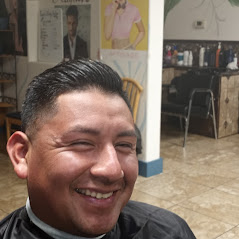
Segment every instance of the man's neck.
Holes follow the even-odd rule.
[[[76,36],[77,35],[73,36],[68,35],[69,41],[70,39],[71,44],[73,44],[75,39],[76,39]]]
[[[82,237],[70,234],[59,230],[50,226],[39,219],[33,212],[31,208],[30,201],[28,197],[26,204],[26,209],[28,216],[33,223],[39,228],[47,234],[56,239],[88,239],[88,238],[84,237]],[[89,238],[89,239],[101,239],[105,234],[102,235],[97,237],[91,238]]]

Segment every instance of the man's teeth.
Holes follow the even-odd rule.
[[[104,199],[108,198],[113,195],[113,192],[105,193],[105,194],[92,191],[91,193],[91,191],[87,189],[87,190],[82,189],[82,190],[77,188],[75,191],[78,193],[88,196],[93,197],[99,199]]]

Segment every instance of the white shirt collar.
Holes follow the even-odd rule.
[[[77,36],[73,37],[73,41],[72,42],[69,36],[68,37],[69,45],[70,49],[71,59],[74,59],[75,55],[76,43],[76,37]]]
[[[26,210],[29,217],[32,222],[43,231],[52,237],[56,239],[88,239],[88,238],[76,236],[59,230],[52,227],[40,220],[33,212],[30,205],[30,201],[28,197],[26,204]],[[91,238],[89,239],[101,239],[105,234],[102,235],[97,237]]]

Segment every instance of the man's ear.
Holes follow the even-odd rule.
[[[28,175],[28,168],[26,156],[29,149],[29,140],[26,134],[20,131],[16,131],[16,132],[12,134],[7,143],[7,149],[9,156],[14,168],[15,173],[16,173],[19,178],[26,179]]]

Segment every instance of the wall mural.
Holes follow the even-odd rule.
[[[239,0],[196,0],[192,1],[186,0],[165,0],[164,5],[164,22],[165,26],[170,27],[172,23],[172,19],[176,19],[176,16],[180,16],[184,15],[189,21],[196,21],[195,16],[199,19],[205,19],[207,26],[200,31],[206,35],[204,36],[201,34],[201,37],[205,37],[205,36],[210,38],[214,33],[214,39],[226,38],[228,35],[228,24],[230,28],[230,23],[235,17],[235,8],[233,12],[232,8],[239,7]],[[173,33],[177,32],[177,36],[182,38],[182,34],[189,34],[190,30],[194,35],[194,38],[197,34],[193,28],[187,24],[189,23],[184,21],[185,27],[184,27],[182,22],[178,22],[178,29]],[[228,10],[229,12],[231,7],[232,14],[228,15]],[[172,10],[172,15],[168,15]],[[165,31],[165,36],[167,36],[167,31]],[[174,29],[170,28],[169,32]],[[180,31],[176,31],[181,28],[181,33]],[[173,13],[177,15],[173,17]],[[179,10],[179,13],[176,12]],[[200,15],[197,13],[201,13]],[[195,13],[195,15],[192,14]],[[237,37],[234,38],[237,39]]]
[[[217,33],[219,36],[220,34],[220,23],[221,23],[226,21],[226,17],[222,16],[220,13],[221,8],[224,3],[226,3],[227,0],[224,0],[220,2],[212,0],[202,0],[201,3],[195,8],[198,8],[204,4],[207,4],[207,9],[210,9],[211,11],[211,20],[209,24],[209,27],[212,23],[214,19],[216,23]],[[239,1],[237,0],[228,0],[232,7],[237,6],[239,6]]]
[[[164,23],[166,19],[168,14],[181,0],[165,0],[164,7]],[[208,2],[208,3],[213,5],[213,8],[216,15],[215,16],[217,20],[218,18],[218,21],[222,21],[223,20],[219,18],[221,17],[216,13],[216,8],[220,7],[214,3],[214,0],[202,0],[200,4],[197,6],[199,7],[205,3]],[[239,7],[239,1],[237,0],[227,0],[229,1],[229,2],[232,6],[236,6]],[[220,5],[224,3],[226,1],[228,1],[226,0],[222,1],[224,2],[219,3]]]
[[[233,6],[239,6],[239,1],[237,0],[228,0],[231,4]]]
[[[171,10],[182,0],[165,0],[164,3],[164,23],[165,21],[170,10]]]

